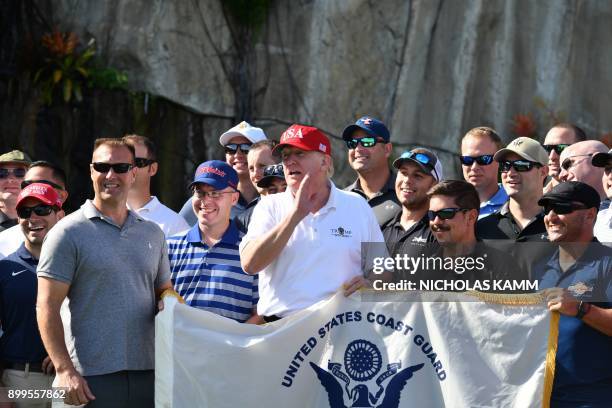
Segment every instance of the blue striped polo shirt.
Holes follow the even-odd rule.
[[[231,220],[228,228],[219,242],[211,247],[202,242],[200,229],[197,223],[185,234],[171,237],[167,239],[171,274],[171,280],[175,290],[183,297],[188,305],[202,309],[242,322],[246,321],[252,314],[253,309],[256,305],[258,300],[258,280],[256,275],[247,275],[241,267],[238,246],[244,234],[240,233],[234,221]]]

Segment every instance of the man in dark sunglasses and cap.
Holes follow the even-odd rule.
[[[388,159],[392,152],[392,145],[390,141],[390,133],[384,123],[379,120],[369,116],[363,116],[353,124],[346,127],[343,132],[342,136],[348,148],[348,160],[351,167],[357,173],[358,177],[353,184],[349,185],[345,190],[357,193],[366,199],[374,211],[378,222],[381,226],[395,215],[401,208],[396,196],[394,187],[395,181],[395,175],[389,168]]]
[[[121,139],[99,139],[95,142],[90,171],[94,189],[94,198],[85,202],[80,209],[65,217],[46,237],[37,269],[38,281],[37,316],[42,339],[57,372],[55,387],[66,387],[65,403],[73,405],[149,407],[153,405],[154,377],[154,316],[162,291],[171,288],[168,254],[164,234],[157,225],[128,210],[126,205],[128,193],[136,177],[134,165],[134,148]],[[65,299],[69,300],[66,307],[61,307]]]
[[[0,155],[0,232],[17,224],[16,205],[17,196],[21,190],[20,184],[31,161],[29,157],[24,153],[18,150],[14,150]]]
[[[0,340],[0,357],[3,366],[2,379],[3,386],[15,389],[46,389],[51,387],[53,366],[42,343],[37,324],[35,307],[36,303],[37,283],[36,268],[45,236],[63,216],[61,199],[53,188],[46,184],[34,183],[23,188],[18,197],[16,207],[19,222],[18,226],[24,238],[19,248],[0,262],[0,320],[3,334]]]
[[[550,406],[569,407],[607,407],[612,399],[612,367],[610,363],[612,358],[612,249],[601,244],[593,235],[593,225],[597,216],[600,200],[598,192],[586,183],[570,181],[558,184],[538,201],[544,207],[546,228],[550,240],[558,245],[553,255],[536,267],[536,275],[544,292],[549,310],[560,313],[558,343],[555,361],[556,366]]]

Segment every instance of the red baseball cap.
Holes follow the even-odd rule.
[[[279,144],[274,148],[274,152],[280,152],[284,146],[292,146],[305,151],[318,151],[331,156],[331,145],[329,139],[318,128],[296,124],[293,124],[282,134]]]
[[[21,203],[28,197],[33,197],[45,204],[61,208],[62,204],[61,200],[58,194],[55,189],[46,184],[40,183],[32,183],[21,190],[18,196],[17,201],[16,208],[19,208]]]

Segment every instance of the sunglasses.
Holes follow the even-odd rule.
[[[133,165],[129,163],[116,163],[112,164],[108,163],[94,162],[96,163],[92,163],[94,170],[100,173],[108,173],[112,169],[115,173],[120,174],[126,173],[133,168]]]
[[[569,146],[571,145],[567,144],[552,144],[546,145],[546,144],[541,146],[550,154],[550,152],[554,150],[559,156],[563,150]]]
[[[64,188],[57,184],[48,180],[40,179],[42,180],[23,180],[21,183],[21,189],[23,189],[30,185],[30,184],[37,183],[45,184],[57,190],[64,190]]]
[[[248,153],[251,147],[251,144],[245,143],[237,144],[231,143],[233,144],[228,144],[224,146],[225,150],[225,153],[234,154],[236,153],[239,148],[243,153]]]
[[[224,194],[232,194],[235,192],[233,191],[228,191],[224,192],[215,190],[206,192],[195,189],[194,188],[193,194],[195,198],[199,199],[203,199],[206,197],[208,197],[214,200],[218,199]]]
[[[155,160],[148,159],[144,158],[135,158],[135,166],[139,168],[143,168],[155,163]]]
[[[493,155],[483,155],[479,156],[460,156],[461,165],[470,166],[475,162],[480,165],[488,165],[492,163],[493,161]]]
[[[542,166],[538,163],[526,160],[520,160],[510,161],[506,160],[500,162],[500,167],[502,172],[509,172],[510,168],[514,168],[518,172],[526,172],[530,170],[535,167],[540,167]]]
[[[32,207],[19,207],[17,210],[18,217],[22,219],[27,219],[31,216],[33,211],[37,216],[46,216],[50,214],[54,210],[53,206],[42,204]]]
[[[26,173],[26,169],[22,168],[15,168],[11,169],[5,168],[0,168],[0,179],[4,179],[9,177],[10,174],[17,178],[22,178],[24,177]]]
[[[545,214],[549,214],[552,209],[557,215],[562,215],[569,214],[576,210],[586,209],[586,206],[578,204],[568,203],[547,203],[543,206]]]
[[[586,160],[586,158],[590,157],[593,155],[591,154],[583,154],[581,155],[577,155],[569,157],[564,160],[561,165],[562,169],[566,171],[580,162]],[[573,160],[574,157],[583,157],[582,159],[578,160]]]
[[[354,149],[360,144],[365,148],[373,147],[374,146],[378,143],[386,143],[384,140],[371,137],[363,137],[365,138],[345,140],[346,146],[350,149]]]
[[[443,220],[453,219],[457,212],[468,211],[471,209],[463,208],[445,208],[437,211],[427,211],[427,215],[430,221],[433,221],[437,217]]]

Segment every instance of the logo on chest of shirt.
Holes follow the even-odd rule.
[[[584,282],[577,282],[568,287],[568,292],[569,291],[575,296],[579,296],[583,295],[588,292],[590,292],[593,290],[593,286],[589,286]]]
[[[414,237],[411,242],[416,243],[426,243],[427,241],[427,239],[422,237]]]
[[[332,235],[338,237],[344,238],[348,238],[352,237],[352,231],[347,229],[343,227],[336,227],[338,228],[334,228],[330,229]]]

